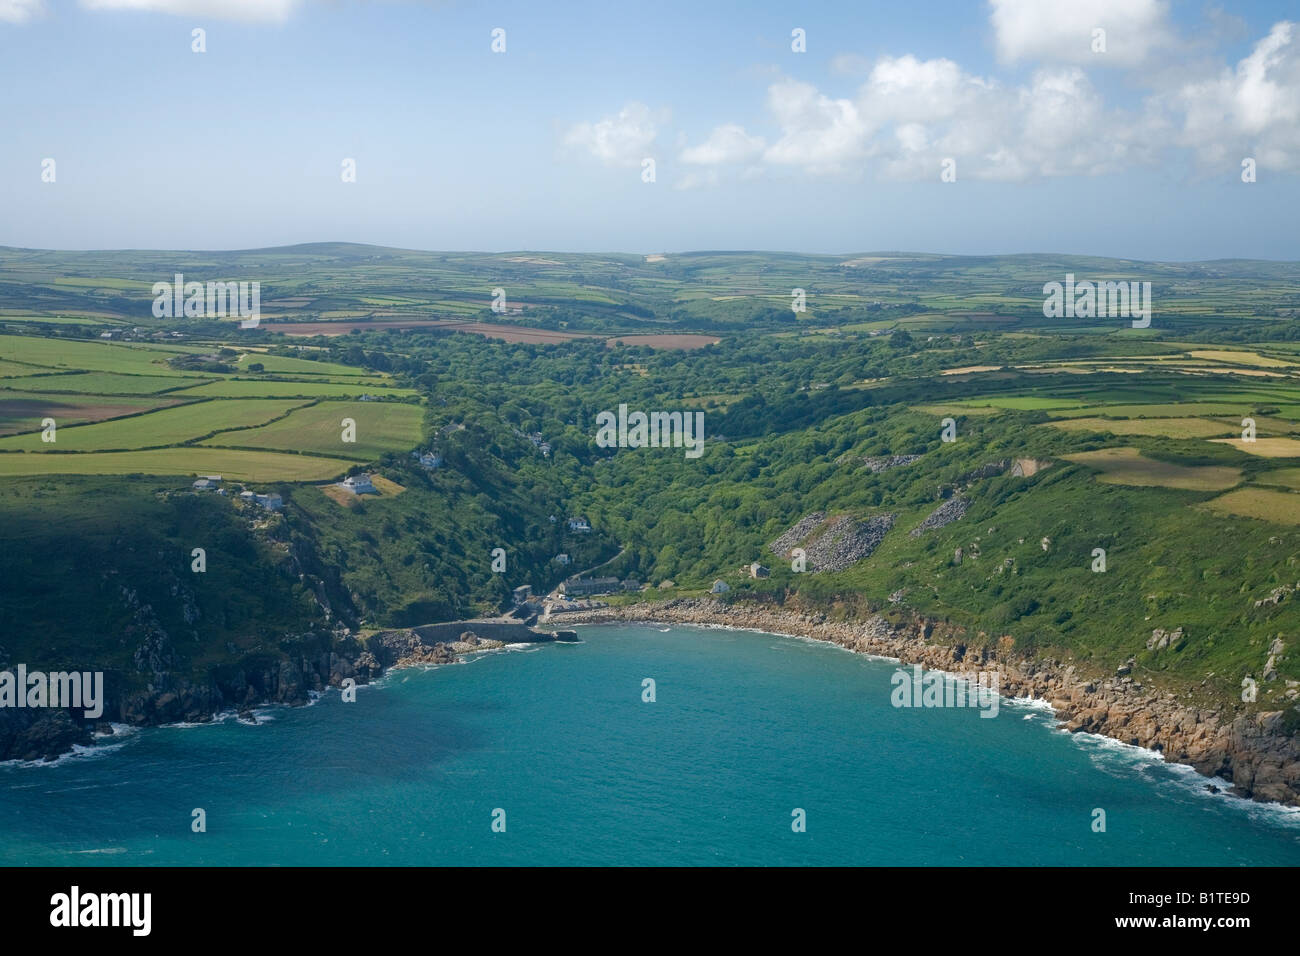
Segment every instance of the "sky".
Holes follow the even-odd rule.
[[[960,254],[1055,252],[1141,259],[1300,258],[1300,4],[1257,0],[1224,4],[1154,0],[995,0],[879,2],[466,2],[418,0],[0,0],[0,245],[62,249],[238,249],[321,241],[350,241],[427,250],[630,252],[750,249],[823,253],[918,251]]]

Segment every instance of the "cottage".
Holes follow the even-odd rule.
[[[419,456],[419,462],[421,466],[427,470],[434,470],[441,466],[443,459],[441,455],[435,452],[430,452]]]
[[[345,489],[357,495],[366,494],[379,494],[371,480],[371,476],[367,474],[361,474],[347,477],[341,482],[341,486]]]
[[[724,581],[719,579],[712,584],[711,593],[716,594],[723,594],[728,593],[731,589],[729,585]]]
[[[570,562],[570,557],[566,552],[555,555],[554,562],[561,565],[568,565]]]
[[[770,570],[762,565],[758,562],[754,562],[749,567],[749,573],[751,577],[757,579],[768,578],[770,575]]]
[[[593,530],[585,517],[577,517],[568,519],[568,527],[571,532],[580,533],[588,533]]]
[[[192,486],[195,491],[206,491],[217,490],[221,481],[221,476],[201,476],[198,480],[194,481]]]
[[[514,605],[518,606],[526,603],[532,598],[531,585],[522,585],[513,589],[512,598]]]

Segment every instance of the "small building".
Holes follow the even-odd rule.
[[[340,484],[343,488],[357,495],[364,494],[379,494],[373,483],[370,475],[366,474],[347,476]]]
[[[723,594],[728,593],[731,589],[729,585],[722,579],[718,579],[714,581],[711,589],[711,593],[716,594]]]
[[[566,552],[555,555],[554,562],[561,565],[566,565],[570,564],[570,557]]]
[[[221,481],[221,476],[200,476],[192,485],[193,489],[197,491],[210,491],[219,489]]]
[[[441,454],[434,452],[429,452],[419,456],[419,462],[421,466],[427,470],[434,470],[441,466],[443,462]]]
[[[580,533],[588,533],[592,531],[592,528],[585,517],[577,517],[568,519],[568,527],[571,532]]]
[[[561,584],[560,589],[564,594],[568,598],[610,593],[619,589],[619,580],[614,577],[602,577],[600,578],[577,578],[566,581]]]
[[[749,573],[751,578],[759,579],[768,578],[770,575],[770,570],[762,565],[758,562],[754,562],[749,567]]]
[[[277,493],[265,494],[260,494],[245,490],[240,492],[240,499],[250,504],[256,504],[270,511],[280,511],[283,506],[282,496]]]
[[[630,577],[622,582],[621,586],[624,591],[639,591],[642,587],[642,583]]]
[[[513,589],[512,594],[512,598],[513,602],[516,606],[525,604],[532,598],[531,585],[522,585]]]

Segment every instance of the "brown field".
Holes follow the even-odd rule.
[[[1067,460],[1102,470],[1097,481],[1113,484],[1162,487],[1196,491],[1221,491],[1232,487],[1241,481],[1241,470],[1224,466],[1208,466],[1188,467],[1147,458],[1137,449],[1132,447],[1119,447],[1063,456]]]
[[[1282,368],[1296,365],[1296,363],[1263,356],[1256,352],[1236,350],[1191,350],[1188,354],[1194,358],[1222,362],[1237,363],[1267,368]]]
[[[351,508],[361,501],[372,499],[377,496],[367,494],[357,495],[335,483],[320,486],[319,490],[326,496],[338,504]],[[405,491],[405,487],[391,480],[375,474],[371,474],[371,482],[379,491],[382,497],[395,496]]]
[[[33,395],[29,397],[0,397],[0,436],[18,432],[40,430],[43,417],[55,417],[61,425],[97,422],[154,409],[164,408],[183,403],[181,399],[128,398],[118,399],[99,397]]]
[[[333,336],[349,334],[352,329],[379,331],[389,328],[401,329],[414,328],[432,328],[453,326],[463,324],[452,320],[418,319],[414,320],[388,320],[361,322],[340,320],[336,321],[303,322],[289,323],[267,323],[263,326],[271,331],[291,336],[311,336],[318,335]]]
[[[394,496],[406,491],[405,487],[391,480],[379,475],[371,475],[372,484],[385,496]]]
[[[979,365],[959,368],[946,369],[940,373],[945,376],[962,375],[966,374],[1000,370],[1001,366]]]
[[[1274,458],[1300,458],[1300,440],[1289,438],[1271,438],[1257,437],[1254,442],[1246,442],[1239,438],[1228,439],[1224,438],[1212,440],[1218,443],[1229,444],[1241,451],[1261,457]]]
[[[1279,524],[1300,525],[1300,494],[1247,487],[1229,493],[1204,503],[1204,507],[1217,512],[1254,518]]]
[[[637,334],[616,336],[607,340],[607,345],[611,347],[619,343],[628,346],[644,345],[657,349],[692,349],[720,343],[721,339],[711,335],[685,333],[681,334]]]

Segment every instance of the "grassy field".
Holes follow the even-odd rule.
[[[280,449],[369,461],[387,452],[412,450],[420,441],[423,412],[420,406],[387,402],[360,402],[325,401],[296,411],[283,419],[263,427],[216,435],[201,444],[253,448]],[[356,422],[356,440],[352,444],[342,441],[342,421],[348,417]]]
[[[223,380],[185,388],[174,394],[186,397],[211,397],[234,398],[266,397],[351,398],[367,394],[379,397],[412,397],[418,393],[413,389],[397,388],[361,384],[344,384],[327,382],[231,379]]]
[[[1073,418],[1050,423],[1051,427],[1069,430],[1109,433],[1117,435],[1139,435],[1189,439],[1228,435],[1241,429],[1198,418],[1167,418],[1112,420],[1097,418]]]
[[[76,392],[95,395],[147,395],[190,387],[212,381],[211,378],[184,378],[172,375],[131,375],[106,372],[87,372],[31,375],[0,379],[0,388],[29,392]]]
[[[1241,481],[1242,473],[1239,469],[1221,466],[1182,466],[1145,457],[1137,448],[1121,447],[1074,454],[1063,456],[1067,460],[1101,470],[1096,480],[1104,483],[1150,487],[1160,487],[1194,491],[1212,491],[1229,489]]]
[[[1204,507],[1219,513],[1255,518],[1277,524],[1300,525],[1300,494],[1251,487],[1236,490],[1204,503]]]
[[[1257,437],[1253,442],[1247,442],[1240,438],[1222,439],[1213,439],[1213,441],[1229,445],[1239,450],[1256,456],[1268,458],[1300,458],[1300,440],[1289,438],[1274,437],[1276,438]]]
[[[283,453],[189,446],[139,451],[58,455],[0,454],[0,477],[43,475],[196,475],[219,474],[228,479],[255,481],[319,481],[341,475],[352,465],[350,461]]]
[[[253,400],[218,400],[194,403],[115,420],[58,429],[55,442],[43,443],[40,432],[9,436],[0,440],[0,452],[75,452],[136,449],[166,446],[188,442],[220,430],[260,425],[285,414],[303,403],[292,400]]]
[[[44,369],[80,369],[92,371],[161,375],[182,373],[168,371],[167,361],[179,354],[196,351],[192,348],[147,346],[7,335],[0,337],[0,359],[37,366],[33,371]]]

